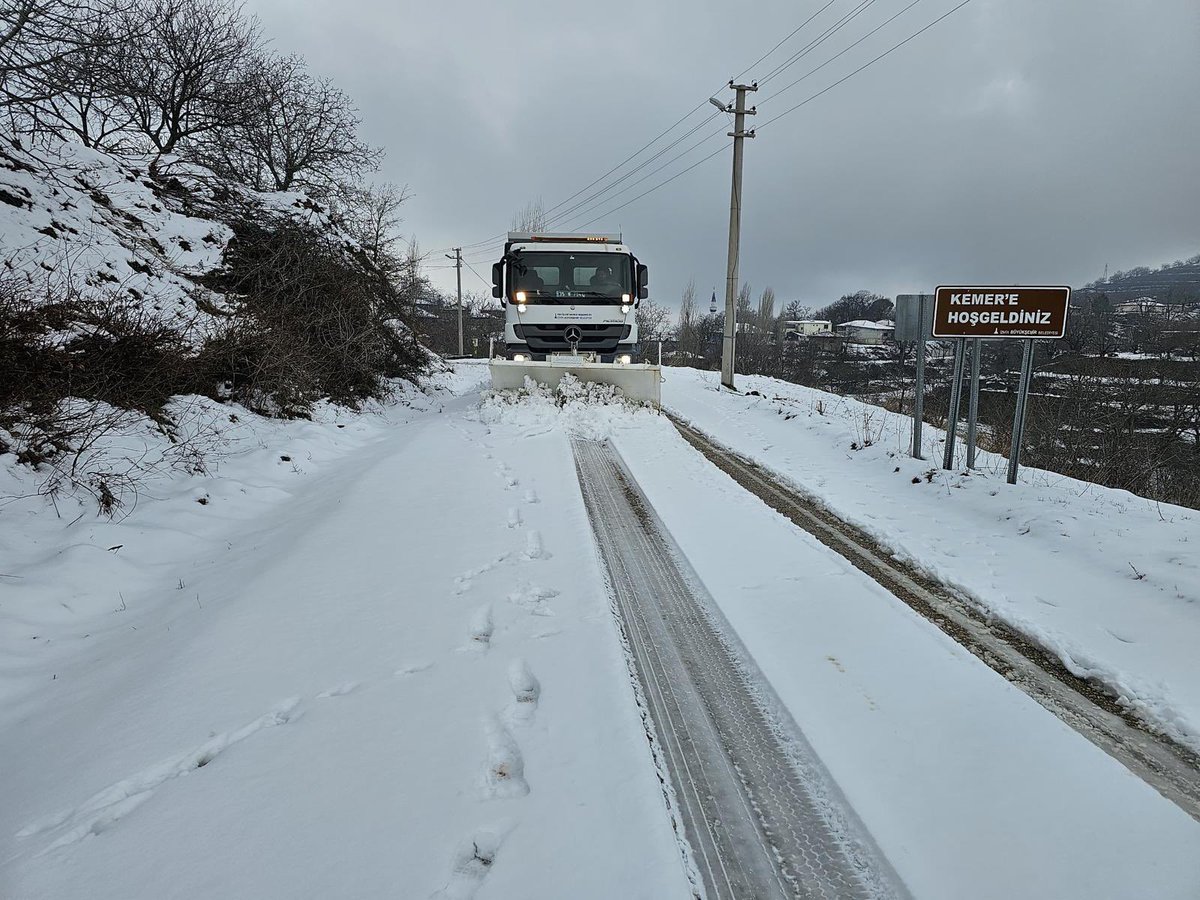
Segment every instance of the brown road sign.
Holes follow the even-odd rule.
[[[950,338],[1021,338],[1058,339],[1064,336],[1071,288],[1067,287],[1028,286],[939,286],[936,290],[932,333],[933,337]]]

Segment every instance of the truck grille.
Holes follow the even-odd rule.
[[[555,323],[553,324],[527,324],[514,326],[515,335],[526,342],[530,351],[539,353],[569,351],[571,347],[565,336],[566,328],[573,326],[580,329],[581,335],[578,345],[579,351],[613,352],[621,341],[629,337],[632,330],[631,326],[623,324],[611,324]]]

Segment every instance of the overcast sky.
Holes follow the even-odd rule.
[[[931,288],[940,282],[1081,284],[1111,269],[1168,262],[1200,251],[1200,2],[1190,0],[975,0],[895,52],[761,131],[746,147],[741,277],[757,292],[771,285],[782,303],[796,298],[815,307],[861,288],[888,294]],[[507,229],[514,213],[534,197],[552,207],[601,175],[711,95],[731,97],[723,82],[749,66],[827,1],[762,0],[736,8],[725,0],[646,0],[638,4],[449,2],[415,3],[392,0],[248,0],[280,52],[302,52],[316,72],[331,76],[360,106],[365,137],[388,152],[379,178],[409,186],[405,228],[427,250],[482,241]],[[725,274],[731,152],[722,115],[613,190],[618,192],[718,128],[722,133],[643,183],[569,224],[581,225],[723,146],[718,156],[587,229],[620,231],[651,272],[652,296],[673,306],[690,277],[705,301],[714,287],[721,298]],[[920,0],[894,22],[795,86],[773,95],[907,6],[912,0],[870,0],[859,15],[752,95],[759,127],[929,23],[959,0]],[[759,80],[865,0],[837,1],[743,78]],[[614,178],[717,111],[708,104]],[[465,253],[485,279],[497,252]],[[453,288],[453,270],[431,270],[436,285]],[[484,289],[467,271],[463,288]]]

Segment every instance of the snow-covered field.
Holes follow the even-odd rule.
[[[1193,898],[1200,895],[1200,825],[841,559],[728,481],[655,413],[578,398],[562,406],[548,395],[480,398],[486,368],[466,362],[395,404],[356,414],[326,408],[311,422],[273,422],[215,403],[235,449],[206,475],[163,471],[124,518],[97,518],[92,501],[29,496],[37,479],[0,456],[0,624],[0,896],[17,898],[300,897],[689,898],[692,890],[641,719],[572,463],[568,433],[612,440],[715,604],[713,612],[810,743],[915,898]],[[901,426],[883,411],[783,383],[742,379],[766,397],[717,394],[710,373],[669,370],[663,400],[709,434],[770,466],[895,547],[1107,678],[1119,673],[1132,698],[1184,735],[1195,735],[1195,624],[1197,515],[1110,492],[1035,472],[1013,490],[996,473],[923,477],[932,465],[903,457]],[[1146,577],[1122,574],[1122,552]],[[1112,655],[1101,636],[1125,637]]]
[[[925,426],[925,462],[910,458],[911,419],[850,399],[769,378],[738,376],[742,396],[717,391],[717,374],[688,369],[671,369],[663,386],[664,406],[726,446],[756,460],[929,573],[956,586],[982,606],[1053,651],[1073,673],[1098,680],[1162,731],[1200,751],[1200,566],[1200,511],[1151,502],[1124,492],[1033,469],[1023,469],[1019,485],[1006,485],[1004,458],[980,452],[978,471],[966,474],[964,447],[957,448],[958,470],[940,470],[945,432]]]

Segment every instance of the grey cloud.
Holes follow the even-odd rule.
[[[1200,7],[1192,0],[1159,0],[1152,4],[1094,0],[976,0],[874,66],[764,130],[747,148],[742,276],[756,287],[817,305],[863,287],[888,293],[953,281],[1082,283],[1103,270],[1172,260],[1200,250],[1200,181],[1194,159],[1200,146]],[[653,2],[634,5],[449,3],[421,5],[370,0],[253,0],[249,5],[281,50],[299,51],[358,100],[367,136],[389,152],[381,177],[411,186],[406,225],[427,248],[474,242],[504,230],[513,212],[538,195],[552,206],[602,173],[714,91],[819,7],[819,3],[758,2],[735,11],[726,3]],[[704,294],[723,285],[729,186],[729,153],[725,153],[591,228],[623,231],[652,270],[655,294],[673,305],[689,276]],[[899,0],[877,0],[854,23],[759,92],[759,124],[835,80],[954,5],[952,0],[924,0],[882,32],[776,99],[772,93],[906,5]],[[747,78],[759,74],[805,43],[799,34]],[[703,154],[699,151],[621,198],[628,199]],[[855,5],[841,0],[813,25]],[[438,270],[437,283],[449,288],[454,280]]]

